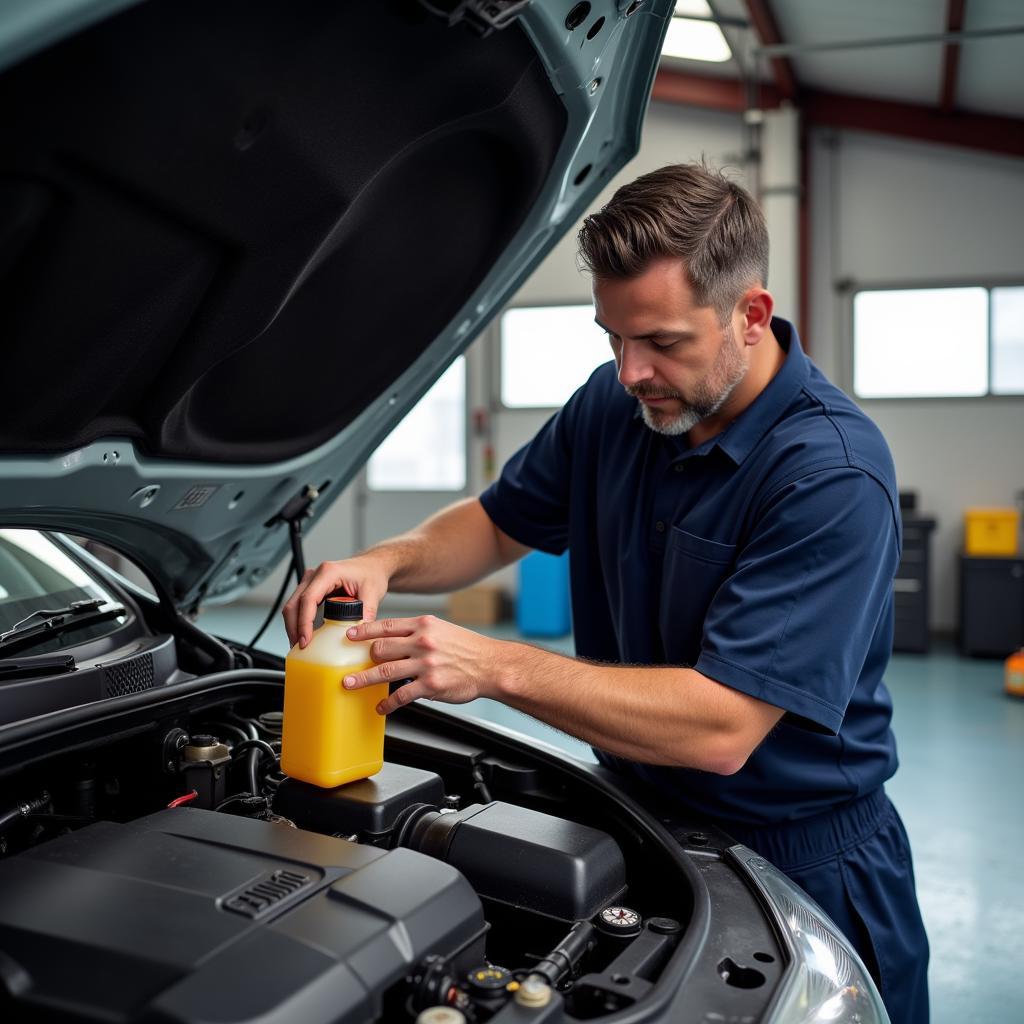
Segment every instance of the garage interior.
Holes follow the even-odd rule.
[[[912,837],[920,899],[932,947],[930,978],[933,1020],[940,1024],[1009,1019],[1022,1004],[1016,974],[1024,891],[1024,814],[1015,790],[1024,776],[1024,699],[1005,692],[1004,662],[1024,643],[1024,554],[1020,522],[1024,493],[1024,30],[1018,0],[866,0],[855,6],[797,0],[685,0],[677,5],[681,36],[715,33],[706,59],[665,56],[655,84],[639,155],[606,187],[595,208],[620,184],[666,163],[704,158],[747,184],[763,200],[772,238],[771,288],[780,314],[794,321],[814,362],[863,406],[890,443],[904,500],[905,556],[895,587],[902,620],[889,673],[901,767],[888,789]],[[433,391],[412,414],[440,423],[450,443],[447,459],[419,457],[398,437],[409,465],[382,457],[349,486],[305,541],[307,564],[343,557],[409,527],[453,500],[479,492],[552,413],[552,404],[509,404],[505,390],[512,367],[512,322],[503,315],[492,323]],[[903,383],[886,394],[870,379],[868,340],[857,331],[869,297],[896,292],[917,303],[979,297],[1003,319],[986,313],[981,386],[963,384],[974,370],[957,370],[917,395]],[[572,654],[572,642],[557,601],[546,612],[551,620],[525,632],[513,609],[527,572],[508,569],[459,599],[394,595],[384,607],[392,614],[435,612],[503,637],[519,637]],[[577,271],[570,230],[507,307],[545,315],[590,303],[589,279]],[[204,609],[201,626],[234,639],[249,640],[282,586],[284,566],[241,603]],[[589,748],[507,708],[480,700],[451,711],[480,717],[592,760]],[[276,622],[261,641],[267,650],[286,653],[284,630]],[[988,546],[969,537],[980,523],[1000,535]],[[969,345],[958,329],[938,361]],[[535,567],[551,587],[562,569]]]

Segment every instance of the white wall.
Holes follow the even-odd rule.
[[[811,355],[839,385],[850,391],[850,285],[1024,282],[1024,160],[852,132],[819,132],[812,135]],[[962,542],[962,510],[975,505],[1013,505],[1016,493],[1024,488],[1024,398],[984,398],[969,400],[867,400],[860,403],[882,430],[893,452],[901,489],[918,491],[920,510],[934,514],[940,523],[933,540],[932,626],[938,629],[954,629],[957,615],[956,554]]]

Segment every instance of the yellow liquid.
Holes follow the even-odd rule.
[[[388,684],[382,683],[352,691],[345,690],[341,682],[345,676],[372,667],[367,643],[351,643],[344,632],[355,623],[327,621],[317,630],[304,650],[294,647],[286,659],[281,768],[289,777],[329,789],[375,774],[382,768],[385,717],[376,712],[376,705],[388,696]]]

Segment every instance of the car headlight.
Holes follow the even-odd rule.
[[[820,907],[781,872],[749,848],[737,845],[729,849],[729,855],[745,868],[775,919],[780,938],[788,948],[791,961],[779,990],[764,1020],[784,1024],[889,1024],[889,1018],[876,987],[861,959],[848,941]]]

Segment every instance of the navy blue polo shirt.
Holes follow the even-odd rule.
[[[510,461],[480,499],[492,521],[516,541],[553,554],[569,549],[576,654],[584,658],[620,664],[691,666],[712,679],[784,710],[784,716],[739,772],[729,777],[695,770],[636,764],[597,750],[600,760],[639,776],[687,808],[724,821],[754,824],[808,817],[878,788],[897,768],[891,699],[883,680],[893,635],[893,581],[901,544],[898,498],[892,458],[878,429],[803,353],[796,330],[777,317],[771,326],[787,357],[765,390],[724,432],[698,446],[650,430],[617,380],[614,363],[604,364]]]

